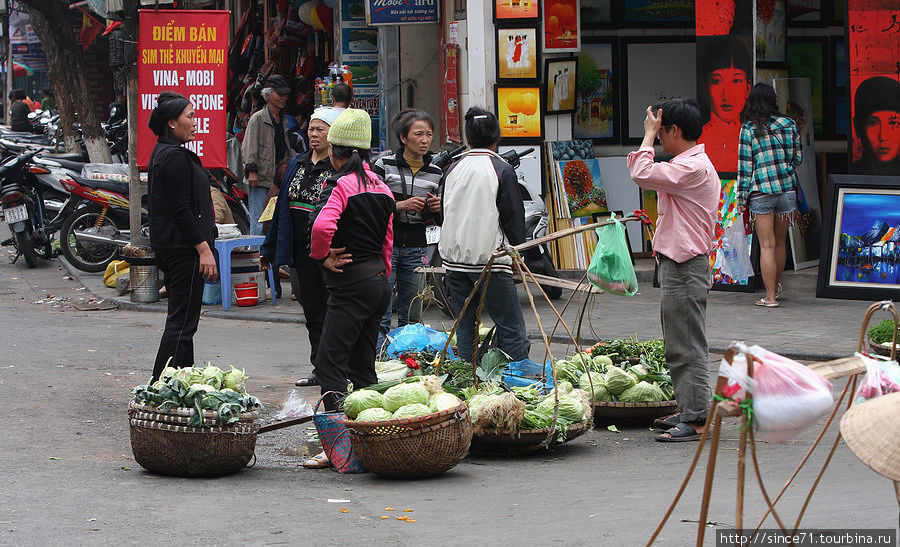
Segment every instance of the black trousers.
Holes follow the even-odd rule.
[[[168,294],[168,312],[153,371],[153,380],[157,380],[171,357],[171,366],[178,368],[193,366],[194,360],[193,337],[197,330],[200,316],[204,281],[199,271],[199,256],[196,252],[180,254],[157,252],[157,263],[165,275],[166,287]]]
[[[310,363],[315,365],[325,319],[328,297],[328,293],[324,283],[320,262],[308,257],[307,238],[308,215],[292,211],[291,214],[294,225],[294,247],[293,252],[294,268],[298,275],[299,292],[295,295],[303,310],[311,348]]]
[[[329,392],[346,393],[348,380],[357,389],[377,383],[377,377],[374,366],[375,356],[375,346],[381,319],[391,300],[391,292],[387,277],[382,273],[372,278],[346,286],[329,288],[329,296],[321,340],[315,365],[315,370],[323,395]],[[329,394],[324,401],[326,410],[337,411],[339,395]]]

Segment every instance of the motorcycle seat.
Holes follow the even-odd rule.
[[[128,195],[129,190],[129,186],[128,182],[121,182],[105,180],[97,180],[85,178],[76,175],[74,178],[78,183],[91,188],[107,190],[126,195]]]
[[[80,161],[74,161],[69,159],[65,159],[61,157],[50,155],[44,155],[43,157],[46,159],[51,160],[57,163],[64,168],[70,170],[80,173],[86,162]]]
[[[68,154],[44,154],[42,158],[58,162],[62,165],[61,161],[76,162],[80,164],[78,168],[79,172],[85,163],[81,154],[77,153],[70,153]]]

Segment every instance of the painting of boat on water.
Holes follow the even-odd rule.
[[[900,190],[890,189],[861,189],[841,188],[838,193],[836,207],[835,229],[831,259],[832,285],[892,289],[900,289]]]

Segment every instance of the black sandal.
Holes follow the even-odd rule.
[[[699,440],[701,434],[692,425],[682,422],[664,432],[663,434],[656,436],[654,440],[660,442],[686,442]],[[668,433],[668,437],[664,436]]]
[[[296,381],[295,384],[296,386],[305,387],[319,386],[320,385],[314,373],[312,373],[307,377]]]
[[[652,424],[652,428],[666,430],[676,426],[681,422],[679,413],[675,413],[667,416],[655,419]]]

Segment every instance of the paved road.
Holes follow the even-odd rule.
[[[0,499],[0,545],[180,543],[184,544],[329,545],[369,543],[375,545],[463,545],[497,543],[537,545],[559,542],[578,545],[635,545],[644,543],[675,493],[697,444],[665,445],[652,442],[648,427],[617,424],[620,432],[598,429],[558,450],[520,459],[470,457],[452,471],[434,479],[408,482],[382,479],[371,474],[347,476],[298,468],[301,456],[311,449],[303,426],[259,437],[256,467],[219,480],[164,479],[144,472],[132,459],[125,414],[130,388],[148,376],[163,322],[162,314],[118,310],[80,311],[91,298],[54,263],[43,263],[36,271],[7,263],[4,250],[0,262],[0,321],[4,349],[0,354],[0,422],[4,494]],[[197,338],[197,359],[248,368],[250,391],[263,399],[269,415],[281,404],[298,376],[308,372],[306,335],[302,325],[203,318]],[[890,483],[861,465],[844,445],[840,447],[803,523],[811,527],[895,527],[898,510]],[[718,527],[732,526],[737,426],[732,420],[723,433],[724,449],[709,519]],[[787,445],[759,445],[760,463],[770,490],[783,482],[814,439],[812,430]],[[697,517],[700,480],[688,487],[685,502],[676,510],[659,544],[683,546],[692,542]],[[788,491],[783,512],[795,515],[812,480],[812,471],[801,474],[801,488]],[[414,509],[415,524],[379,519],[386,507]],[[748,484],[747,513],[761,516],[764,504],[753,482]],[[637,307],[632,317],[622,317],[623,323],[655,325],[656,314]],[[820,466],[825,454],[818,454],[812,463]],[[310,400],[316,396],[312,389],[303,392]]]

